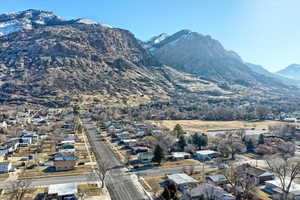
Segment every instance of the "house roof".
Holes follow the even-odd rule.
[[[69,184],[60,184],[50,185],[48,189],[48,194],[57,194],[59,196],[70,195],[75,194],[78,192],[77,188],[77,184],[71,183]]]
[[[219,175],[212,175],[207,177],[214,182],[222,182],[227,180],[225,176],[221,174],[217,174]]]
[[[221,188],[207,183],[205,183],[198,185],[199,186],[193,188],[190,190],[188,190],[189,195],[192,197],[198,197],[202,195],[209,195],[210,197],[214,197],[217,199],[226,199],[228,200],[235,199],[235,197],[229,193],[228,193]]]
[[[278,188],[281,188],[282,185],[280,180],[279,179],[275,179],[275,180],[266,181],[265,183],[269,185],[272,185]],[[299,192],[300,190],[300,184],[298,184],[294,182],[293,181],[290,188],[290,192]],[[286,184],[290,183],[289,182],[289,180],[286,180]]]
[[[154,155],[154,153],[152,152],[142,152],[138,154],[138,157],[141,159],[151,159]]]
[[[172,152],[172,156],[176,158],[182,158],[180,157],[190,156],[190,154],[185,152]]]
[[[218,153],[218,152],[211,150],[199,150],[201,151],[196,151],[196,154],[207,155],[214,154]]]
[[[57,161],[69,161],[76,160],[76,155],[75,157],[74,153],[70,152],[59,152],[61,153],[57,153],[55,156],[54,160]]]
[[[186,175],[188,174],[182,173],[177,173],[179,174],[175,174],[167,175],[167,177],[168,179],[173,182],[177,185],[186,184],[194,183],[198,183],[198,181],[190,176]]]
[[[0,162],[0,168],[6,168],[11,164],[9,162]]]
[[[251,175],[255,176],[256,177],[270,176],[274,175],[272,173],[262,169],[254,167],[248,164],[245,164],[238,167],[238,169],[239,169],[246,172]]]

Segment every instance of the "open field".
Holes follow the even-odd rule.
[[[163,190],[163,189],[160,184],[161,184],[166,181],[166,178],[162,176],[156,176],[154,177],[147,177],[143,180],[146,182],[144,186],[145,188],[149,189],[153,192],[154,196],[158,196]]]
[[[285,124],[290,124],[286,122],[274,121],[267,120],[267,121],[252,122],[248,121],[212,121],[192,120],[162,120],[158,121],[147,121],[155,125],[163,128],[167,128],[171,130],[173,130],[173,129],[176,124],[180,124],[186,132],[187,131],[203,132],[210,131],[228,130],[239,129],[243,129],[241,128],[248,129],[254,128],[259,129],[265,129],[267,130],[269,126]],[[300,126],[300,123],[292,123],[292,124]]]

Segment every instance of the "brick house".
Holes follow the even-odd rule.
[[[74,169],[74,167],[76,163],[76,155],[75,157],[74,153],[68,152],[59,152],[61,153],[57,153],[54,158],[54,166],[57,172],[58,171],[63,171],[70,170]]]

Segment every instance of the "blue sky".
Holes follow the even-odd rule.
[[[152,36],[163,32],[168,33],[174,33],[182,29],[189,29],[201,33],[210,35],[221,42],[226,49],[230,49],[236,51],[246,61],[262,65],[271,71],[275,71],[293,63],[300,63],[300,0],[2,0],[0,8],[0,13],[18,11],[32,8],[53,11],[58,15],[67,19],[74,18],[87,18],[129,30],[142,40],[148,39]]]

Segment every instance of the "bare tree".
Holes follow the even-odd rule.
[[[223,173],[223,174],[226,178],[228,182],[232,188],[234,193],[236,194],[238,190],[237,189],[239,185],[239,182],[236,169],[231,166],[230,167],[224,170]]]
[[[84,200],[86,198],[87,194],[87,190],[85,189],[79,189],[77,196],[78,196],[79,200]]]
[[[250,198],[250,194],[253,190],[255,187],[255,180],[251,174],[249,172],[249,165],[246,164],[235,168],[233,167],[232,166],[225,170],[224,170],[223,174],[226,178],[228,182],[231,186],[236,196],[239,192],[238,188],[239,190],[240,188],[243,192],[243,195],[242,195],[245,199],[249,199]]]
[[[245,146],[240,139],[233,136],[232,133],[227,133],[225,139],[219,141],[219,143],[218,150],[223,153],[226,154],[230,154],[232,159],[235,160],[235,154],[239,152],[242,152],[245,148]]]
[[[32,189],[30,188],[31,182],[31,180],[29,179],[25,179],[17,178],[19,179],[10,182],[9,184],[9,188],[11,192],[10,200],[22,200],[26,194],[31,192]]]
[[[235,133],[236,135],[240,137],[241,141],[244,141],[246,136],[246,133],[245,129],[238,129],[240,130],[236,130]]]
[[[98,164],[96,168],[95,167],[95,172],[98,178],[100,179],[101,183],[101,188],[104,188],[104,184],[106,176],[109,170],[111,170],[110,165],[108,160],[98,160]]]
[[[287,200],[290,193],[290,189],[293,183],[293,182],[300,173],[300,161],[292,158],[288,159],[285,159],[277,157],[266,161],[269,167],[269,168],[279,180],[280,182],[282,193],[283,193],[282,200]]]

